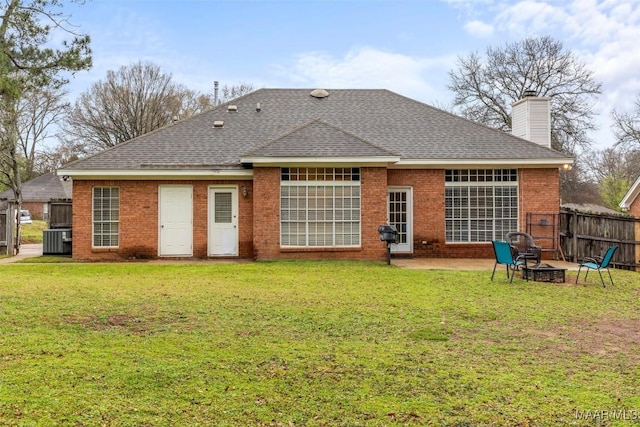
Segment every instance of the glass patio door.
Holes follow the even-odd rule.
[[[387,216],[388,224],[394,226],[398,232],[398,243],[390,246],[393,253],[412,253],[412,193],[411,188],[398,188],[390,187],[387,194],[388,214]]]

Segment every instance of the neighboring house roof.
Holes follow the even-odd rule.
[[[634,183],[627,192],[623,198],[619,205],[623,210],[628,211],[640,193],[640,177],[638,177]]]
[[[427,166],[488,164],[523,165],[561,165],[573,160],[562,153],[500,131],[489,128],[387,90],[328,90],[329,95],[323,98],[311,96],[311,89],[261,89],[203,113],[151,132],[90,157],[67,165],[59,174],[89,176],[97,171],[115,175],[127,171],[150,175],[159,170],[189,172],[209,170],[243,169],[243,163],[268,163],[269,159],[283,160],[306,158],[358,158],[383,161],[402,167],[421,165]],[[214,127],[214,122],[223,122],[222,127]]]
[[[562,208],[574,211],[578,211],[588,213],[598,214],[613,215],[623,215],[621,212],[602,206],[596,204],[588,203],[581,204],[575,203],[564,203],[560,206]]]
[[[72,199],[72,184],[71,180],[64,181],[63,177],[59,176],[54,172],[51,172],[33,179],[22,184],[22,190],[23,202],[47,202],[53,199]],[[0,193],[0,198],[14,199],[14,195],[13,190],[9,189]]]

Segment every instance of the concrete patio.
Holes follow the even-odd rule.
[[[400,268],[413,269],[430,269],[453,270],[492,270],[495,263],[495,259],[441,258],[392,258],[391,264]],[[43,248],[42,244],[22,244],[20,250],[20,254],[14,257],[4,258],[0,259],[0,264],[8,264],[22,259],[42,256]],[[577,271],[579,267],[577,263],[552,260],[543,260],[543,262],[558,268],[563,268],[570,270]],[[159,260],[158,262],[175,262],[177,261]],[[504,269],[504,266],[499,265],[497,270]],[[199,260],[199,262],[207,262],[205,261]],[[229,263],[229,260],[224,261]]]
[[[496,261],[493,258],[489,259],[473,259],[451,258],[416,258],[412,259],[392,258],[391,264],[398,267],[410,269],[431,269],[454,270],[492,270]],[[554,260],[543,260],[543,262],[558,268],[564,268],[568,270],[573,270],[577,271],[579,267],[577,263]],[[504,269],[504,265],[499,265],[497,269]]]

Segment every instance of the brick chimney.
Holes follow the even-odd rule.
[[[524,97],[512,105],[512,134],[536,143],[546,147],[551,148],[551,129],[550,106],[550,97],[537,97],[534,91],[525,91]]]

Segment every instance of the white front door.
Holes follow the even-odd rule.
[[[208,200],[209,206],[209,219],[208,248],[209,256],[238,256],[238,187],[210,187]]]
[[[191,185],[168,185],[159,187],[159,256],[192,256],[193,252],[192,248],[193,234],[192,216],[193,212],[192,189]]]
[[[413,245],[412,236],[413,238],[412,225],[412,192],[411,188],[391,187],[388,190],[388,224],[394,226],[398,232],[398,237],[397,244],[391,245],[391,252],[396,253],[411,253]]]

